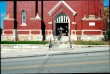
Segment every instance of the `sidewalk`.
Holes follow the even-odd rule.
[[[11,58],[24,57],[39,56],[54,55],[69,54],[73,54],[84,53],[91,52],[89,53],[94,52],[100,52],[109,51],[110,49],[109,50],[109,45],[78,45],[80,46],[76,45],[72,45],[72,48],[69,47],[69,45],[66,47],[62,47],[66,45],[59,46],[53,47],[49,49],[48,45],[42,46],[44,45],[35,48],[35,46],[30,45],[30,46],[34,47],[32,49],[30,48],[26,49],[28,48],[25,47],[29,47],[29,45],[27,46],[23,45],[22,44],[23,48],[27,48],[25,49],[19,49],[20,45],[16,45],[16,50],[14,49],[11,48],[13,47],[10,47],[11,49],[8,48],[7,50],[6,47],[3,48],[1,52],[1,56],[2,60],[4,58]],[[10,44],[8,47],[11,46]]]

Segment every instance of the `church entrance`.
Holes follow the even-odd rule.
[[[61,30],[62,32],[62,36],[68,36],[68,23],[56,23],[56,28],[55,33],[56,31],[56,35],[57,37],[60,33]]]
[[[59,14],[55,17],[54,24],[54,37],[55,35],[58,39],[59,41],[62,37],[63,38],[67,39],[70,33],[69,34],[70,26],[70,20],[68,16],[66,14],[62,13],[60,14]]]

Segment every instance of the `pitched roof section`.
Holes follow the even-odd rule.
[[[73,14],[74,15],[76,15],[76,12],[64,1],[60,1],[48,12],[50,16],[54,10],[61,4],[63,3]]]

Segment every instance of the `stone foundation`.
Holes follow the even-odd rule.
[[[19,35],[18,38],[19,41],[42,41],[42,36],[40,35]]]
[[[14,41],[15,37],[12,35],[2,35],[1,37],[1,41]]]
[[[77,35],[71,35],[71,41],[77,41]]]
[[[83,40],[84,41],[91,41],[89,40],[94,41],[101,41],[104,37],[104,35],[71,35],[70,38],[71,41]],[[18,41],[42,41],[42,35],[18,35]],[[1,41],[15,41],[15,36],[11,35],[2,35],[1,37]],[[46,38],[46,41],[50,41],[50,39],[53,40],[57,40],[57,36],[49,35],[48,35],[44,38]],[[62,36],[61,39],[61,41],[69,41],[69,36]]]
[[[18,41],[42,41],[42,35],[30,35],[32,36],[28,35],[18,35]],[[1,37],[1,41],[15,41],[15,36],[11,35],[2,35]]]
[[[104,35],[81,35],[81,40],[87,41],[91,41],[89,40],[94,41],[101,41],[104,37]]]

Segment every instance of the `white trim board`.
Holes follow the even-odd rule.
[[[64,1],[59,1],[48,13],[50,16],[54,10],[62,3],[74,14],[72,15],[76,15],[76,12]]]

